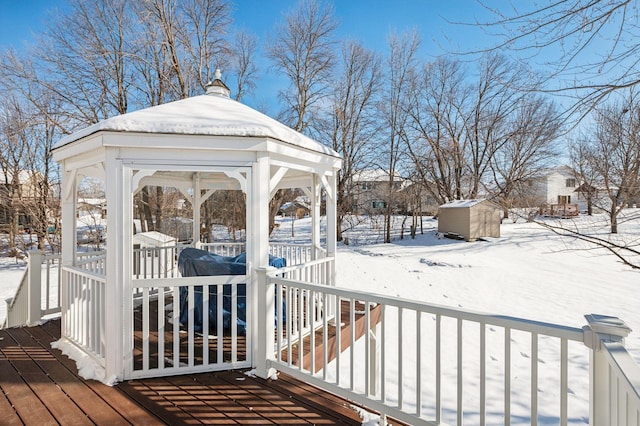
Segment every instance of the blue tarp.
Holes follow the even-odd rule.
[[[183,277],[227,275],[246,275],[246,253],[234,257],[217,255],[206,251],[193,248],[185,248],[180,254],[178,261],[178,269]],[[246,335],[246,284],[237,284],[237,335]],[[231,314],[232,304],[231,285],[223,285],[223,300],[222,325],[225,333],[230,332],[231,328]],[[202,286],[195,286],[194,291],[194,330],[202,333],[202,311],[203,307]],[[217,292],[217,285],[211,285],[209,289],[209,332],[217,332]],[[188,291],[186,287],[180,287],[180,322],[183,326],[188,324]],[[269,255],[269,265],[280,268],[286,266],[286,259]]]

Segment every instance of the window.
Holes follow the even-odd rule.
[[[372,204],[373,209],[382,209],[386,208],[386,202],[382,201],[373,201]]]
[[[576,180],[572,178],[568,178],[570,179],[566,179],[566,187],[570,187],[572,188],[576,186]]]
[[[374,189],[375,184],[372,182],[363,182],[361,186],[363,191],[369,191]]]

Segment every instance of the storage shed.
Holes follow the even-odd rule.
[[[151,231],[147,232],[143,232],[139,233],[133,235],[132,239],[134,246],[138,245],[140,247],[170,247],[175,246],[177,242],[176,238],[170,236],[156,231]]]
[[[446,234],[456,234],[468,241],[474,241],[483,237],[500,237],[501,210],[499,206],[485,199],[474,199],[472,200],[457,200],[441,205],[438,212],[438,232]]]

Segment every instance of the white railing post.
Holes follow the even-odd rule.
[[[624,343],[624,338],[632,331],[623,321],[616,317],[593,314],[585,315],[588,325],[583,327],[584,333],[584,344],[591,349],[590,358],[590,426],[605,426],[609,425],[611,411],[610,400],[609,366],[602,348],[601,342],[615,342]]]
[[[275,374],[276,370],[270,367],[270,361],[275,359],[275,295],[274,284],[270,282],[267,276],[267,272],[276,269],[272,267],[260,267],[256,269],[258,289],[256,302],[258,306],[257,312],[258,320],[254,323],[260,328],[256,333],[258,338],[257,343],[256,376],[267,379]]]
[[[6,312],[6,316],[5,320],[3,324],[0,324],[0,329],[4,328],[5,327],[11,327],[11,319],[10,317],[12,313],[11,307],[14,297],[10,297],[5,299]]]
[[[42,258],[42,251],[38,250],[30,250],[28,258],[28,308],[27,325],[31,326],[35,325],[40,321],[42,312],[41,307],[41,278],[42,274],[41,270]]]

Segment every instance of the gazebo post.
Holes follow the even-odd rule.
[[[326,264],[326,274],[327,284],[334,287],[336,283],[336,269],[335,265],[336,259],[336,251],[337,243],[336,239],[337,231],[337,214],[336,209],[337,205],[336,198],[336,178],[334,173],[326,177],[322,180],[325,186],[326,200],[326,243],[327,251],[326,256],[334,260]],[[336,324],[336,320],[335,316],[336,310],[336,303],[334,298],[330,298],[327,310],[328,317],[332,318],[332,323]]]
[[[62,174],[62,194],[61,213],[62,215],[61,226],[64,231],[61,235],[62,239],[62,266],[72,266],[75,262],[76,241],[77,237],[76,230],[77,190],[76,170],[70,171],[65,170]]]
[[[132,220],[131,203],[127,201],[127,197],[131,197],[131,170],[123,167],[122,161],[116,158],[117,150],[107,150],[106,161],[105,193],[108,211],[107,218],[107,236],[108,248],[106,254],[105,276],[106,280],[104,305],[102,305],[104,322],[100,325],[104,339],[105,379],[114,378],[122,378],[124,374],[124,366],[131,362],[131,350],[123,351],[124,341],[132,332],[132,320],[124,321],[132,315],[127,315],[127,308],[131,303],[131,293],[125,295],[124,289],[129,287],[131,269],[129,267],[132,260],[132,247],[130,235],[132,227]],[[128,239],[129,245],[125,246]]]
[[[319,253],[320,245],[320,215],[321,193],[321,184],[318,175],[314,173],[312,176],[311,193],[311,205],[312,209],[311,213],[312,227],[312,233],[311,244],[312,250],[311,257],[313,261],[320,257]]]
[[[265,295],[258,293],[258,277],[257,268],[266,268],[269,264],[269,212],[270,190],[270,162],[268,154],[263,152],[258,152],[256,161],[252,166],[251,184],[247,189],[247,237],[247,280],[250,280],[251,298],[247,306],[256,306],[264,302]],[[253,310],[248,310],[248,314],[252,316],[250,324],[252,324],[252,340],[258,344],[251,344],[252,358],[252,365],[255,369],[258,365],[258,358],[262,358],[274,352],[274,336],[265,336],[263,325],[267,321],[273,321],[273,311],[267,313],[267,318],[262,318]],[[263,344],[263,350],[259,350],[261,339],[267,339]]]
[[[76,225],[77,189],[76,170],[66,171],[64,162],[62,165],[62,177],[61,212],[62,216],[61,225],[63,232],[61,232],[62,245],[61,250],[62,258],[61,262],[63,267],[68,267],[73,266],[75,262],[76,242],[77,238]],[[61,337],[67,336],[70,318],[68,318],[69,312],[69,304],[66,280],[62,280],[61,290]]]
[[[326,219],[327,223],[326,228],[327,252],[327,256],[335,258],[337,246],[337,242],[336,238],[337,232],[337,199],[336,176],[335,172],[327,177],[326,200]],[[329,280],[330,285],[335,285],[335,261],[330,263]]]
[[[195,173],[193,179],[193,187],[194,191],[193,198],[193,203],[192,207],[193,211],[193,247],[199,248],[200,244],[201,214],[200,210],[201,206],[201,195],[200,178],[198,173]]]

